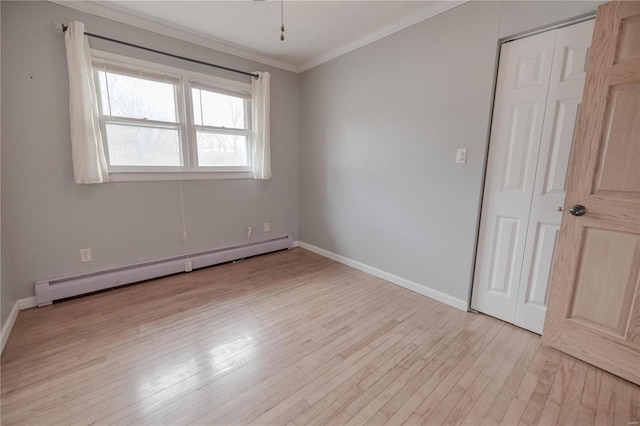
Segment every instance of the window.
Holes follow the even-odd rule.
[[[249,141],[248,104],[247,99],[230,94],[221,93],[213,88],[198,84],[192,84],[191,94],[196,132],[198,167],[225,166],[245,167],[249,166]]]
[[[183,165],[181,151],[181,124],[177,106],[177,96],[179,80],[141,74],[129,75],[123,70],[102,67],[98,72],[101,102],[101,116],[104,124],[109,165],[113,167],[178,166]]]
[[[246,177],[251,172],[251,89],[249,84],[224,79],[94,51],[94,70],[98,87],[100,120],[110,174],[118,180],[138,180],[175,179],[177,173],[188,174],[192,178]]]

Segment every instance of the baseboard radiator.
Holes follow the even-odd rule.
[[[267,240],[207,251],[200,252],[132,265],[99,272],[69,277],[35,282],[36,301],[39,307],[49,305],[54,301],[111,288],[196,269],[244,258],[286,249],[293,248],[293,241],[290,235]]]

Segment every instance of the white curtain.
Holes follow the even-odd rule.
[[[84,24],[76,21],[70,23],[65,35],[69,79],[70,111],[70,129],[74,178],[75,182],[79,184],[87,184],[107,182],[109,179],[99,119],[97,91],[92,68],[91,54],[88,39],[84,34]]]
[[[253,173],[255,179],[271,179],[272,175],[271,170],[270,135],[270,73],[266,72],[254,72],[259,75],[258,79],[252,77],[252,114],[253,146]]]

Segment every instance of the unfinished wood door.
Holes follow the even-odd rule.
[[[612,2],[598,8],[581,112],[570,166],[565,203],[552,279],[543,337],[544,343],[640,385],[640,96],[640,2]],[[584,206],[586,213],[579,215],[582,209],[577,206]],[[570,213],[572,207],[577,216]]]

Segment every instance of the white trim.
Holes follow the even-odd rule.
[[[184,181],[207,180],[214,180],[221,179],[225,180],[242,179],[249,179],[253,180],[253,173],[244,171],[231,172],[221,171],[217,172],[199,171],[132,171],[126,171],[110,170],[110,182],[136,182],[159,181]]]
[[[3,325],[1,330],[0,353],[3,351],[13,327],[17,318],[19,311],[22,310],[34,307],[36,306],[36,297],[27,297],[29,298],[20,299],[15,302],[12,308],[8,317]]]
[[[228,90],[239,95],[251,96],[251,84],[249,83],[194,71],[184,68],[167,65],[157,62],[149,61],[136,58],[95,49],[91,49],[92,58],[95,62],[109,66],[113,66],[121,72],[130,75],[131,70],[138,71],[160,77],[160,81],[166,81],[164,74],[168,74],[175,80],[174,85],[182,78],[186,76],[189,82],[194,82],[201,85]]]
[[[3,351],[10,334],[18,315],[19,310],[19,304],[17,300],[13,306],[8,317],[5,321],[2,327],[1,334],[0,353]]]
[[[36,296],[32,296],[32,297],[25,298],[17,300],[18,305],[20,310],[23,310],[35,307],[37,306]]]
[[[500,43],[503,44],[536,35],[540,33],[562,28],[591,20],[595,20],[597,10],[592,11],[578,17],[573,18],[569,18],[568,20],[558,22],[554,24],[548,26],[544,26],[537,28],[533,30],[522,32],[501,40]]]
[[[470,0],[458,0],[456,1],[441,1],[434,3],[423,10],[374,32],[352,42],[330,50],[308,61],[297,67],[297,72],[300,73],[331,60],[397,32],[463,4]]]
[[[291,247],[296,248],[300,246],[300,241],[296,240],[293,242],[293,246]]]
[[[390,282],[397,285],[453,307],[466,312],[468,309],[468,304],[466,300],[459,299],[428,287],[359,262],[323,249],[301,241],[295,241],[294,247],[298,246],[302,248],[372,275]]]
[[[251,85],[247,83],[192,71],[185,69],[92,49],[92,61],[98,87],[103,83],[98,72],[113,72],[134,78],[149,79],[170,84],[174,87],[174,97],[176,112],[176,121],[160,121],[121,116],[110,117],[103,109],[103,100],[99,99],[98,104],[100,112],[103,139],[109,172],[117,182],[136,181],[204,180],[227,179],[245,179],[253,177],[250,159],[246,158],[248,165],[235,167],[219,166],[198,166],[197,132],[243,136],[247,144],[246,154],[251,153],[252,132],[248,124],[246,129],[227,128],[196,124],[194,119],[192,87],[192,82],[196,81],[196,88],[214,93],[219,93],[241,99],[245,107],[245,122],[251,123],[247,105],[251,99]],[[106,129],[107,125],[133,126],[138,128],[167,129],[175,131],[180,143],[180,160],[184,166],[123,166],[111,164],[109,145]],[[98,90],[98,95],[100,99],[102,90]]]
[[[148,18],[144,18],[133,14],[120,11],[103,5],[88,1],[79,1],[47,0],[53,3],[70,8],[133,26],[169,37],[187,42],[256,62],[292,72],[298,72],[298,66],[286,62],[268,57],[258,52],[207,36],[197,34],[174,27]]]

